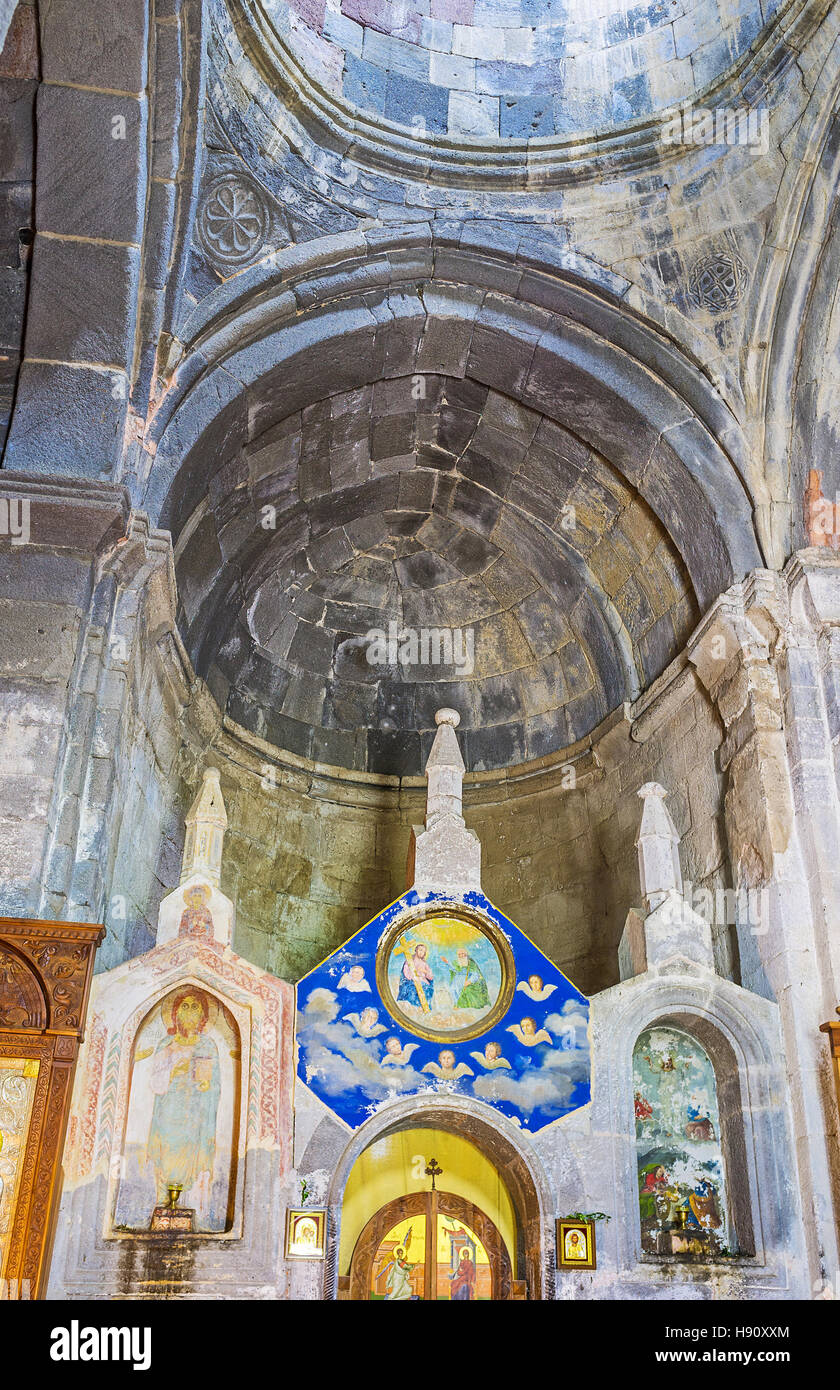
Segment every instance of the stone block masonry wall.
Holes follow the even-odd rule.
[[[293,53],[323,85],[371,117],[435,135],[522,140],[608,127],[653,113],[697,92],[747,51],[763,24],[761,6],[753,0],[732,4],[719,0],[655,0],[641,5],[612,0],[424,0],[410,5],[400,0],[265,0],[265,9]]]
[[[0,119],[0,449],[5,440],[12,407],[21,357],[30,260],[30,248],[33,237],[34,107],[39,74],[37,16],[34,0],[25,0],[15,8],[7,33],[0,35],[0,108],[2,112]]]
[[[642,804],[636,793],[647,781],[658,781],[668,792],[667,804],[681,838],[680,850],[684,879],[697,890],[724,891],[732,887],[722,823],[724,783],[716,754],[723,737],[718,717],[706,695],[690,680],[660,694],[661,715],[655,701],[632,725],[622,724],[595,749],[595,757],[603,760],[604,776],[587,787],[587,808],[594,844],[602,866],[597,882],[601,926],[598,944],[602,972],[596,989],[614,984],[618,943],[629,906],[639,903],[639,873],[636,847]],[[716,968],[721,975],[740,983],[734,921],[714,920],[712,930]]]
[[[726,855],[720,839],[721,779],[715,759],[721,731],[707,698],[688,680],[667,720],[638,743],[624,721],[575,749],[568,764],[556,758],[535,764],[532,793],[503,775],[466,776],[465,818],[481,839],[483,890],[589,995],[618,981],[618,944],[628,907],[640,899],[635,842],[641,814],[638,787],[656,778],[672,791],[668,802],[681,833],[684,873],[698,888],[730,887]],[[411,826],[423,820],[422,780],[322,775],[303,762],[298,770],[276,766],[272,749],[263,744],[265,758],[250,736],[229,726],[208,748],[190,740],[190,789],[178,803],[185,808],[206,758],[219,767],[228,819],[222,877],[222,890],[236,902],[235,950],[287,980],[298,980],[403,890]],[[719,970],[737,979],[733,927],[723,923],[713,926]],[[267,785],[266,772],[275,766],[276,785]],[[167,860],[175,861],[175,842],[166,849]],[[157,904],[148,905],[143,917],[152,918]]]
[[[43,80],[37,94],[38,150],[35,192],[38,212],[26,328],[26,350],[17,385],[20,426],[12,424],[6,447],[5,466],[72,476],[84,471],[79,461],[86,459],[89,477],[113,478],[122,449],[129,393],[146,185],[147,104],[147,12],[144,0],[127,0],[102,10],[94,22],[81,23],[75,0],[56,0],[39,10]]]
[[[34,544],[35,536],[47,540],[48,513],[33,508],[33,544],[7,547],[0,570],[0,612],[4,625],[2,777],[3,911],[104,921],[108,932],[97,965],[104,970],[151,947],[159,901],[177,882],[184,816],[208,760],[220,768],[229,821],[221,886],[238,908],[234,948],[252,962],[294,982],[403,891],[411,826],[423,820],[423,779],[348,773],[284,755],[223,717],[204,683],[195,678],[175,630],[169,540],[115,511],[116,488],[87,500],[98,529],[127,529],[126,540],[95,558],[82,548],[84,510],[59,509],[55,523],[66,544],[75,527],[77,551]],[[724,861],[717,828],[721,793],[714,761],[720,733],[706,700],[689,686],[643,743],[631,736],[629,723],[610,720],[567,754],[538,759],[529,778],[503,773],[472,774],[465,788],[466,821],[481,837],[484,889],[588,994],[617,980],[617,947],[627,907],[639,898],[634,846],[640,815],[637,787],[654,778],[672,790],[671,810],[682,834],[685,872],[694,882],[724,886]],[[654,700],[633,729],[656,725]]]
[[[30,550],[4,545],[0,557],[0,841],[0,879],[4,915],[38,915],[50,838],[50,818],[53,790],[66,737],[67,700],[90,594],[90,567],[83,557],[33,554]]]

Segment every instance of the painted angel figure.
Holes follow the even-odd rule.
[[[430,1072],[441,1080],[455,1081],[465,1076],[475,1076],[473,1071],[465,1062],[456,1062],[455,1054],[449,1050],[444,1050],[439,1053],[438,1062],[430,1061],[422,1068],[422,1072]]]
[[[385,1301],[403,1301],[415,1299],[411,1279],[411,1274],[414,1266],[410,1264],[406,1258],[404,1248],[400,1247],[394,1251],[394,1259],[380,1272],[384,1274],[387,1270],[388,1276],[386,1286]]]
[[[535,1002],[545,1002],[558,987],[554,984],[545,984],[540,976],[536,974],[531,974],[527,981],[521,981],[516,985],[517,990],[522,992]]]
[[[470,1052],[471,1057],[481,1066],[486,1069],[493,1070],[500,1068],[511,1069],[511,1065],[502,1055],[501,1045],[497,1042],[491,1041],[486,1044],[483,1054],[477,1051]]]
[[[364,966],[355,964],[342,974],[338,983],[338,988],[347,990],[351,992],[371,992],[371,987],[364,975]]]
[[[401,1044],[399,1039],[392,1036],[385,1040],[386,1055],[382,1058],[380,1065],[403,1066],[410,1062],[413,1053],[420,1044],[414,1043]]]
[[[386,1030],[386,1025],[379,1022],[379,1011],[372,1007],[367,1007],[359,1013],[350,1013],[343,1016],[352,1023],[357,1033],[364,1037],[373,1037]]]
[[[519,1042],[528,1047],[533,1047],[540,1043],[552,1043],[552,1035],[543,1027],[537,1030],[535,1020],[530,1017],[525,1017],[520,1022],[508,1026],[508,1031],[512,1032]]]

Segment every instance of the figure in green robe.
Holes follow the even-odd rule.
[[[480,967],[464,948],[458,948],[457,953],[457,964],[453,966],[444,956],[443,961],[450,969],[450,984],[453,994],[458,991],[455,1008],[480,1009],[489,1007],[490,1001],[486,979]]]

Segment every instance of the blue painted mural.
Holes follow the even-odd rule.
[[[443,1093],[468,1096],[495,1108],[524,1129],[535,1132],[590,1100],[589,1002],[534,944],[479,891],[453,898],[438,892],[418,895],[413,889],[383,911],[298,984],[297,1075],[347,1124],[355,1129],[389,1100],[413,1094]]]

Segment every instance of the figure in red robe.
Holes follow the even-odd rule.
[[[653,1112],[652,1107],[648,1101],[643,1097],[639,1091],[635,1091],[635,1118],[643,1120],[649,1119]]]
[[[449,1276],[451,1283],[451,1299],[462,1301],[474,1299],[474,1294],[476,1273],[474,1264],[468,1249],[462,1249],[457,1271]]]
[[[179,923],[179,936],[212,938],[214,934],[214,927],[212,915],[207,905],[212,894],[209,886],[199,883],[187,888],[184,893],[185,907]]]

